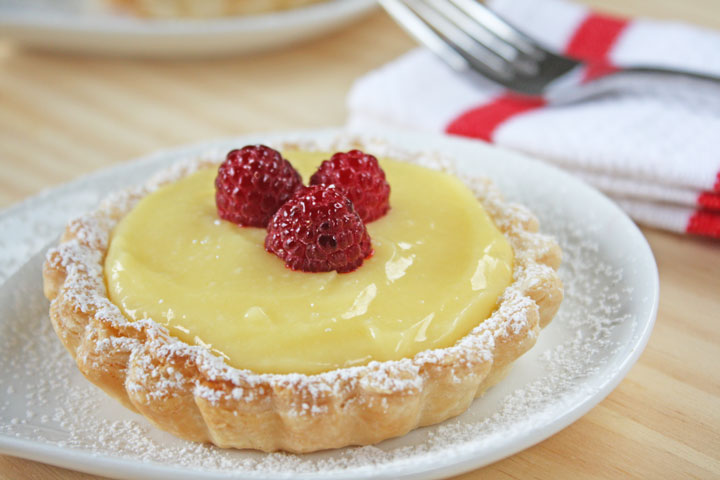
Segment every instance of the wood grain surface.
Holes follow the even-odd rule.
[[[248,57],[198,61],[142,61],[61,55],[18,49],[0,39],[0,208],[78,176],[159,149],[212,138],[252,132],[343,125],[346,116],[344,97],[355,78],[407,51],[415,44],[380,11],[341,32],[282,51]],[[561,478],[720,478],[720,319],[720,243],[643,228],[659,265],[661,291],[659,317],[648,347],[626,379],[605,400],[574,424],[534,447],[485,468],[457,477],[462,479]],[[716,0],[583,0],[599,9],[619,14],[681,19],[720,30],[720,3]],[[97,477],[7,456],[0,456],[0,480],[35,479],[79,480]]]

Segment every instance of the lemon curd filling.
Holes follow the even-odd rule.
[[[317,373],[334,369],[409,357],[424,350],[450,346],[491,315],[502,292],[512,281],[513,250],[468,188],[457,177],[408,163],[380,159],[391,187],[390,210],[385,217],[367,224],[375,253],[351,274],[293,272],[277,257],[264,250],[265,229],[238,226],[218,218],[214,201],[216,169],[205,169],[147,195],[115,228],[105,262],[105,276],[110,298],[130,320],[152,318],[185,343],[205,346],[233,366],[261,373]],[[288,151],[284,154],[307,180],[327,154]]]

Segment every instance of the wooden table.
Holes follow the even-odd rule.
[[[0,207],[5,207],[50,186],[160,148],[213,138],[252,132],[340,125],[345,121],[345,96],[354,78],[406,52],[414,43],[380,11],[345,31],[280,52],[244,58],[183,62],[115,60],[22,51],[0,41]],[[659,264],[661,291],[658,321],[648,346],[637,365],[611,395],[577,422],[540,444],[514,456],[458,478],[720,478],[720,328],[720,243],[644,229]],[[681,19],[720,29],[720,4],[715,0],[584,0],[610,12]],[[0,456],[0,480],[29,478],[84,479],[96,477],[7,456]]]

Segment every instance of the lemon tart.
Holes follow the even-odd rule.
[[[506,203],[487,179],[463,177],[416,165],[432,163],[430,156],[399,151],[385,145],[359,145],[378,154],[392,189],[390,212],[367,225],[374,253],[351,273],[293,271],[263,248],[264,229],[240,227],[219,218],[215,209],[213,181],[222,157],[213,154],[177,165],[144,185],[110,196],[96,210],[69,223],[59,246],[49,251],[43,272],[46,296],[52,300],[50,314],[56,332],[87,378],[159,427],[187,439],[227,447],[304,452],[344,446],[371,444],[457,415],[504,374],[508,366],[534,344],[540,329],[554,317],[563,296],[557,272],[561,252],[552,238],[538,233],[538,221],[524,206]],[[306,178],[326,155],[318,152],[355,146],[358,141],[338,141],[332,146],[287,143],[276,145]]]

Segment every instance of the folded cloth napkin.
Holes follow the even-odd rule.
[[[484,79],[452,71],[425,49],[418,49],[357,80],[349,95],[349,128],[376,128],[383,125],[454,134],[477,138],[523,152],[565,168],[609,195],[638,222],[659,228],[720,238],[720,84],[685,78],[658,76],[637,78],[617,77],[612,80],[622,88],[589,100],[560,103],[537,97],[519,97]],[[720,33],[683,24],[642,19],[627,20],[594,13],[585,7],[561,0],[489,0],[491,8],[549,48],[591,62],[596,71],[637,64],[676,67],[720,75]]]

